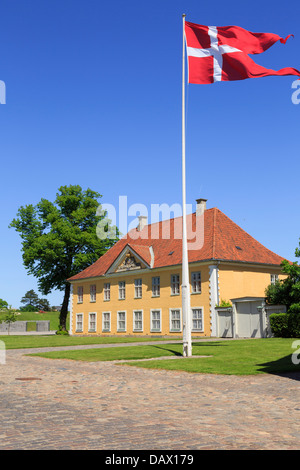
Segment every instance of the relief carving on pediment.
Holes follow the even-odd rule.
[[[116,272],[125,271],[130,270],[141,269],[141,263],[138,263],[132,254],[129,253],[128,252],[123,261],[118,267],[116,270]]]

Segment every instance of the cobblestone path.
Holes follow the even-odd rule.
[[[85,363],[77,361],[55,360],[25,356],[29,351],[7,350],[6,355],[6,365],[0,365],[0,402],[1,410],[0,449],[45,450],[73,449],[80,450],[187,450],[208,449],[218,450],[227,449],[300,449],[300,373],[282,376],[264,375],[243,377],[210,375],[145,369],[104,362]]]

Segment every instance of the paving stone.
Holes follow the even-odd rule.
[[[6,365],[0,365],[1,382],[0,393],[1,421],[0,450],[23,449],[126,450],[222,450],[248,449],[252,450],[299,449],[299,431],[300,414],[299,399],[300,373],[281,375],[265,375],[241,377],[212,375],[144,369],[105,362],[81,362],[24,356],[30,351],[6,350]],[[30,378],[36,380],[15,380]]]

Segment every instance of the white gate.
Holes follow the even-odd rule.
[[[262,307],[262,300],[247,300],[240,301],[236,300],[235,304],[236,322],[236,337],[253,338],[260,338],[264,336],[263,334]]]
[[[232,309],[216,309],[217,311],[218,327],[218,337],[225,337],[232,338],[233,336],[233,326]]]

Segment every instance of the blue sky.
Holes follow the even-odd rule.
[[[270,32],[282,35],[295,34],[285,45],[278,43],[254,60],[268,68],[294,67],[300,69],[300,50],[299,0],[282,1],[234,0],[209,2],[169,0],[155,0],[144,2],[135,0],[102,2],[98,0],[2,0],[0,8],[1,18],[0,41],[1,45],[0,78],[6,85],[6,105],[0,105],[1,208],[0,233],[1,284],[0,297],[16,308],[27,289],[37,289],[36,280],[27,274],[22,262],[20,237],[9,225],[21,205],[36,204],[42,197],[54,200],[60,185],[79,184],[85,189],[89,187],[103,195],[101,202],[118,206],[119,195],[127,196],[129,206],[140,202],[150,209],[150,204],[181,203],[181,105],[182,13],[186,13],[187,21],[215,26],[237,25],[254,32]],[[299,128],[300,106],[292,103],[292,84],[297,77],[288,76],[219,83],[212,85],[189,85],[187,92],[187,202],[192,205],[199,196],[208,199],[208,208],[217,207],[269,249],[291,260],[295,260],[294,252],[299,243],[300,229],[299,206]],[[55,292],[47,297],[54,306],[62,302],[62,293]]]

